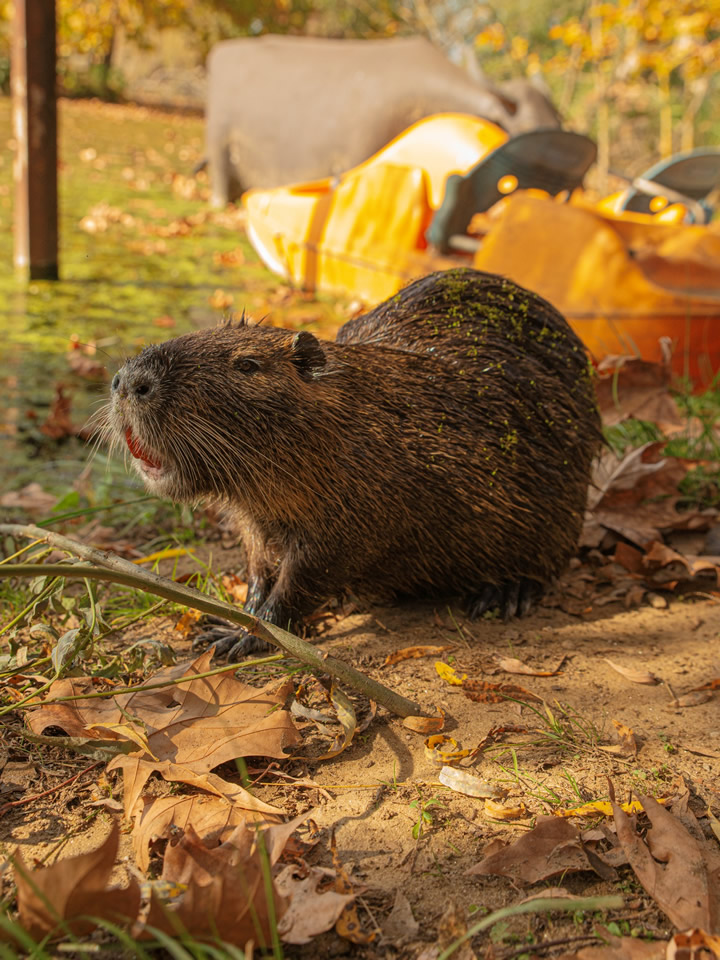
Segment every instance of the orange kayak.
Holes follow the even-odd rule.
[[[671,345],[674,373],[691,381],[696,389],[710,384],[720,369],[720,224],[684,224],[685,209],[681,203],[666,204],[658,214],[623,211],[615,196],[591,207],[581,190],[562,203],[540,190],[516,190],[480,216],[482,236],[473,254],[440,256],[427,247],[426,231],[443,203],[448,176],[465,174],[508,142],[507,134],[491,122],[461,114],[442,114],[417,122],[373,157],[341,177],[268,190],[251,190],[243,196],[249,238],[268,267],[304,289],[348,295],[371,305],[386,299],[412,279],[463,262],[506,276],[544,296],[565,315],[597,361],[611,354],[634,355],[655,362],[663,356],[662,343]]]
[[[633,355],[655,363],[661,361],[663,337],[670,341],[673,371],[698,386],[708,386],[720,369],[720,231],[716,225],[703,226],[653,222],[653,218],[642,214],[603,215],[591,208],[518,194],[509,199],[503,213],[473,258],[476,268],[501,273],[544,296],[564,314],[597,361],[609,355]]]

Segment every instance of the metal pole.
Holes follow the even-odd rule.
[[[14,132],[16,143],[15,169],[15,242],[14,261],[17,268],[29,268],[30,279],[58,279],[57,115],[56,110],[56,27],[55,0],[15,0],[15,14],[11,68]]]

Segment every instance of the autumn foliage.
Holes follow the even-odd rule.
[[[557,93],[560,112],[588,120],[596,117],[601,162],[607,162],[608,140],[613,131],[610,114],[617,120],[623,115],[659,117],[657,152],[666,157],[676,150],[694,147],[696,118],[710,91],[720,52],[720,2],[716,0],[618,0],[587,5],[582,13],[549,24],[546,43],[539,49],[533,47],[527,36],[506,30],[501,22],[492,22],[475,38],[481,57],[504,55],[521,71],[546,79]]]

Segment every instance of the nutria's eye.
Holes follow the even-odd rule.
[[[247,357],[240,357],[235,359],[234,365],[237,370],[247,373],[252,373],[258,370],[260,365],[257,361]]]

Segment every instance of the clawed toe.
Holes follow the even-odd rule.
[[[239,630],[235,635],[235,642],[229,651],[227,659],[230,663],[239,662],[249,655],[253,655],[259,653],[266,653],[274,649],[271,644],[254,635],[248,633],[244,630]]]
[[[497,608],[500,602],[500,588],[490,584],[485,584],[481,588],[479,592],[470,602],[468,611],[468,615],[471,620],[479,619],[482,616],[489,610]]]
[[[225,618],[212,614],[207,613],[202,615],[201,622],[204,625],[219,626],[224,628],[228,628],[228,622]]]
[[[543,593],[543,587],[536,581],[521,577],[520,581],[508,582],[502,585],[482,584],[478,593],[471,597],[468,606],[468,615],[471,620],[477,619],[490,611],[496,610],[505,622],[515,616],[522,617],[529,612]]]
[[[213,648],[213,655],[215,659],[227,658],[230,663],[238,662],[248,655],[269,651],[271,647],[266,641],[248,633],[245,629],[230,626],[228,622],[214,617],[208,617],[205,621],[214,624],[211,628],[202,632],[193,641],[193,650],[209,647]]]
[[[215,655],[218,655],[218,645],[226,644],[225,649],[221,649],[219,655],[224,655],[233,643],[227,646],[228,640],[235,641],[237,631],[233,629],[225,621],[224,625],[213,626],[209,629],[205,630],[193,638],[192,645],[193,651],[199,651],[211,646],[215,648]]]
[[[518,608],[521,585],[519,582],[509,584],[503,589],[500,606],[502,618],[506,622],[516,615]]]
[[[528,614],[541,598],[544,591],[542,585],[536,581],[527,579],[523,579],[520,583],[520,592],[517,613],[517,617],[523,617]]]

